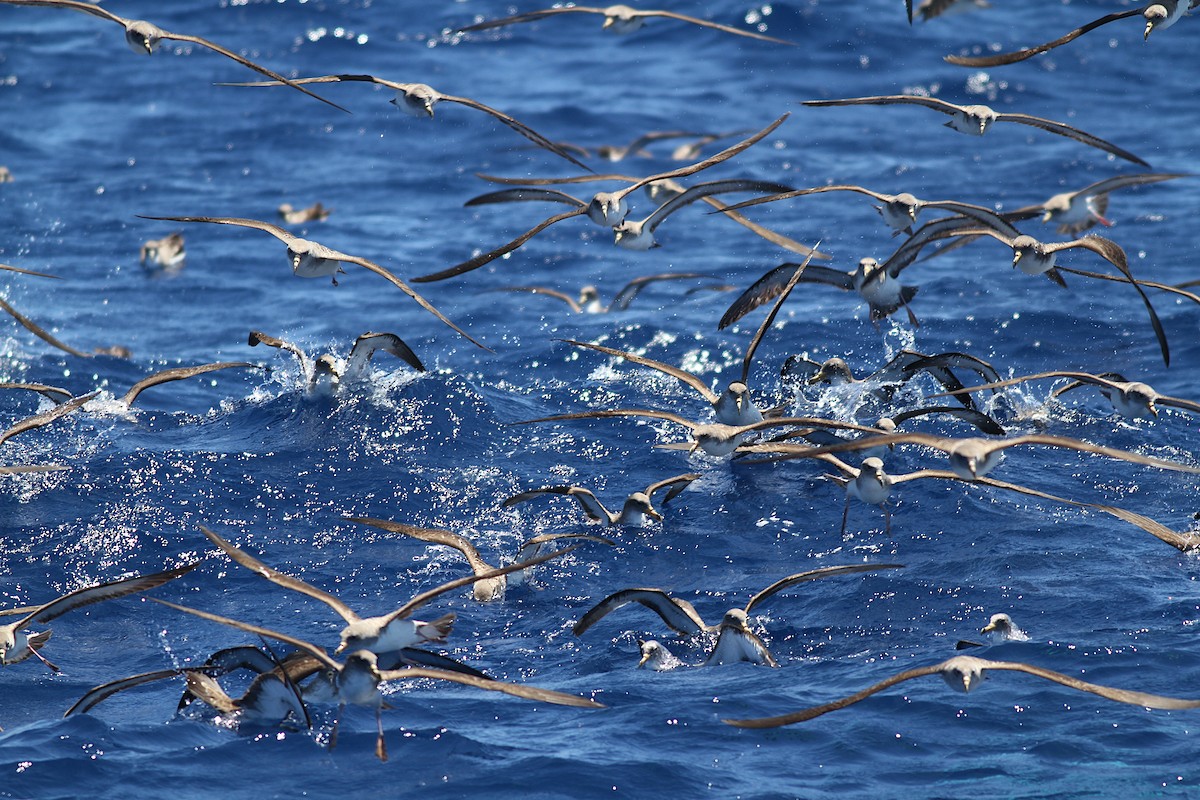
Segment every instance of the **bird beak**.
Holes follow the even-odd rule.
[[[1012,267],[1017,267],[1019,262],[1023,255],[1021,251],[1015,251],[1012,262]]]
[[[614,24],[615,20],[613,17],[606,17],[602,25],[602,29],[606,29],[610,27]],[[1148,30],[1147,33],[1148,36]]]
[[[653,509],[648,509],[645,515],[657,521],[661,521],[665,518],[660,513]]]
[[[1052,212],[1046,211],[1043,215],[1041,219],[1042,223],[1047,223],[1051,221],[1052,216]]]
[[[982,633],[989,633],[997,629],[995,623],[990,623],[984,627],[979,631]]]

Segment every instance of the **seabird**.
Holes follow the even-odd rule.
[[[277,208],[278,213],[287,224],[296,225],[316,221],[325,221],[333,210],[324,206],[320,201],[308,207],[300,209],[295,208],[289,203],[283,203]]]
[[[1133,154],[1104,140],[1061,122],[1020,113],[998,112],[985,105],[957,105],[938,98],[907,95],[891,95],[829,100],[818,100],[804,101],[802,105],[811,106],[879,105],[901,104],[920,105],[951,116],[946,126],[963,133],[979,136],[984,135],[993,123],[1008,121],[1036,127],[1061,136],[1067,137],[1146,167],[1147,163]]]
[[[570,210],[548,218],[503,246],[436,273],[415,278],[414,282],[427,282],[446,279],[474,270],[518,248],[539,232],[560,221],[585,214],[599,226],[615,227],[623,221],[628,213],[627,196],[638,189],[658,181],[683,177],[694,174],[724,161],[748,148],[776,129],[790,114],[785,113],[759,132],[704,160],[666,172],[642,178],[615,192],[598,192],[587,203],[560,191],[529,188],[494,192],[468,201],[466,205],[497,202],[510,202],[534,200],[548,200],[573,206]]]
[[[477,548],[465,537],[447,530],[418,527],[383,519],[359,517],[344,517],[349,521],[363,524],[457,550],[466,558],[474,574],[473,585],[473,597],[480,602],[488,602],[502,598],[509,583],[516,585],[525,569],[574,550],[578,545],[563,548],[548,554],[519,561],[500,571],[486,563]],[[572,538],[603,542],[614,546],[611,540],[584,535],[564,534],[554,538]],[[538,543],[531,541],[524,542],[519,549],[522,554],[532,552],[529,548]],[[510,578],[510,572],[519,575],[516,579]]]
[[[903,285],[898,279],[902,271],[913,263],[926,245],[951,235],[960,230],[978,228],[979,224],[1002,225],[1004,220],[988,209],[960,204],[964,208],[972,209],[969,216],[957,216],[934,220],[923,225],[897,248],[883,264],[871,257],[861,258],[854,270],[846,272],[822,266],[809,266],[800,278],[801,282],[827,284],[846,291],[855,291],[868,304],[870,321],[875,324],[903,307],[912,325],[919,328],[919,322],[909,304],[918,290],[917,286]],[[723,329],[760,305],[776,297],[790,279],[796,264],[784,263],[766,273],[743,292],[728,308],[719,321],[718,328]]]
[[[637,668],[642,669],[650,669],[656,671],[668,671],[683,665],[682,661],[673,655],[666,647],[656,640],[644,640],[638,639],[640,658]]]
[[[1097,386],[1101,392],[1123,416],[1133,419],[1157,416],[1157,404],[1176,408],[1200,414],[1200,404],[1194,401],[1162,395],[1145,383],[1126,380],[1117,373],[1094,374],[1080,371],[1049,371],[946,392],[931,397],[946,395],[962,396],[967,393],[985,389],[996,389],[1030,381],[1055,378],[1070,378],[1073,382],[1055,390],[1051,396],[1056,397],[1067,391],[1089,385]]]
[[[700,200],[734,221],[768,241],[784,249],[817,259],[827,260],[832,257],[828,254],[814,251],[801,243],[758,224],[735,211],[730,211],[724,203],[710,195]],[[609,181],[638,182],[640,178],[618,174],[589,175],[558,178],[512,178],[476,173],[479,178],[504,185],[529,187]],[[674,179],[664,178],[645,185],[643,191],[651,201],[658,203],[685,192],[687,188]]]
[[[1057,233],[1065,235],[1077,235],[1097,224],[1108,227],[1113,224],[1103,216],[1107,210],[1109,193],[1125,188],[1193,176],[1185,173],[1165,174],[1146,173],[1114,176],[1091,184],[1079,190],[1056,194],[1041,204],[1019,208],[1005,215],[1009,219],[1017,219],[1025,215],[1041,215],[1042,222],[1057,224]]]
[[[174,232],[159,240],[147,240],[141,247],[139,253],[139,260],[142,266],[148,270],[164,270],[171,271],[180,269],[184,266],[186,259],[185,240],[180,232]]]
[[[53,671],[58,672],[59,668],[47,660],[39,652],[51,635],[50,630],[28,635],[23,631],[34,625],[47,623],[72,610],[95,603],[151,589],[183,576],[198,566],[198,562],[170,570],[143,576],[136,576],[87,587],[70,592],[35,608],[15,622],[0,627],[0,665],[16,664],[31,656],[35,656]]]
[[[460,104],[490,115],[540,147],[557,155],[586,170],[587,166],[572,156],[563,148],[507,114],[470,98],[444,94],[425,84],[419,83],[400,83],[365,74],[338,74],[297,79],[288,83],[298,84],[348,82],[364,82],[377,84],[394,90],[397,94],[390,102],[409,116],[430,119],[434,117],[434,106],[441,101]],[[279,81],[226,83],[220,85],[244,87],[265,87],[282,85]]]
[[[786,458],[807,458],[860,450],[870,447],[897,444],[916,444],[947,452],[952,471],[964,480],[970,481],[986,475],[999,464],[1003,451],[1011,447],[1023,445],[1037,445],[1068,449],[1106,456],[1136,464],[1189,473],[1200,473],[1200,468],[1173,461],[1145,456],[1128,451],[1096,445],[1072,438],[1040,434],[1026,434],[1005,439],[949,438],[926,433],[909,432],[878,435],[867,440],[853,441],[812,448],[794,445],[769,443],[744,445],[739,449],[743,452],[777,453],[786,454]]]
[[[1046,275],[1062,285],[1062,277],[1056,272],[1057,254],[1061,251],[1075,249],[1089,250],[1099,255],[1115,267],[1139,295],[1146,309],[1165,364],[1170,365],[1169,345],[1162,324],[1141,283],[1134,278],[1129,268],[1126,253],[1118,244],[1106,238],[1093,234],[1065,242],[1045,243],[1022,233],[1006,221],[1002,220],[1000,225],[981,228],[962,228],[945,232],[944,236],[975,236],[979,234],[987,235],[1009,246],[1013,252],[1012,265],[1028,275]]]
[[[1109,687],[1091,683],[1040,667],[1018,662],[994,661],[968,656],[957,656],[938,664],[907,670],[849,696],[833,702],[778,716],[753,719],[722,719],[725,723],[742,728],[770,728],[806,721],[829,712],[839,710],[904,681],[931,675],[940,675],[950,687],[962,692],[968,692],[978,687],[984,678],[987,670],[1019,671],[1060,684],[1069,688],[1097,695],[1109,700],[1149,708],[1173,710],[1200,708],[1200,700],[1186,700]]]
[[[793,266],[790,278],[780,289],[776,302],[759,327],[747,348],[743,358],[740,378],[730,383],[722,393],[717,394],[698,376],[681,368],[629,352],[574,340],[561,340],[570,344],[595,350],[655,369],[679,380],[699,393],[713,408],[717,422],[724,425],[738,426],[751,425],[764,420],[764,413],[754,402],[747,383],[754,355],[785,301],[799,280],[813,257],[811,253],[803,263]],[[779,416],[776,411],[769,409],[767,415]]]
[[[973,216],[984,219],[990,218],[995,212],[982,206],[950,200],[929,201],[921,200],[910,193],[884,194],[856,185],[831,185],[801,190],[791,190],[730,205],[725,211],[738,211],[751,206],[809,195],[837,191],[848,191],[866,195],[880,203],[873,206],[887,225],[893,229],[893,236],[903,233],[912,234],[912,226],[921,210],[928,208],[941,210],[954,214]]]
[[[63,718],[85,713],[116,693],[173,677],[185,677],[186,688],[177,710],[181,711],[197,698],[222,714],[238,714],[243,721],[259,724],[275,725],[292,716],[312,727],[306,704],[293,676],[312,674],[313,657],[300,651],[279,663],[255,647],[242,646],[219,651],[202,666],[152,671],[105,683],[88,691],[64,713]],[[232,697],[219,685],[216,678],[240,668],[249,669],[258,674],[240,697]],[[219,657],[235,654],[241,658],[223,658],[233,663],[214,663]],[[245,660],[244,653],[258,654],[254,660]]]
[[[603,29],[618,34],[628,34],[641,28],[648,17],[664,17],[736,35],[773,43],[796,46],[791,42],[667,10],[640,10],[624,5],[614,5],[606,7],[565,6],[529,12],[500,19],[483,22],[459,28],[458,32],[471,32],[538,20],[547,17],[569,13],[585,13],[600,14],[604,16]]]
[[[851,423],[819,418],[801,417],[783,417],[763,420],[755,423],[741,426],[718,423],[703,424],[686,419],[670,412],[648,409],[611,409],[563,414],[522,421],[512,424],[530,424],[551,421],[619,417],[642,417],[666,420],[689,428],[693,437],[691,443],[676,443],[657,446],[662,449],[683,449],[691,453],[700,448],[710,456],[721,457],[730,455],[742,445],[750,433],[767,428],[787,425],[852,430],[867,433],[885,433],[874,428]],[[763,450],[747,447],[752,452],[793,452],[789,450],[778,451]],[[784,448],[792,446],[779,445]]]
[[[953,480],[1017,493],[1053,502],[1101,512],[1133,525],[1185,553],[1195,552],[1200,546],[1200,536],[1190,532],[1175,532],[1158,522],[1135,512],[1104,504],[1073,500],[1027,487],[987,477],[968,478],[954,471],[925,469],[900,475],[873,475],[874,470],[856,470],[833,456],[824,454],[818,456],[821,460],[834,465],[847,477],[854,478],[868,471],[867,479],[876,487],[868,491],[878,492],[880,487],[889,489],[896,484],[921,479]],[[844,480],[831,475],[825,475],[840,483]]]
[[[396,670],[379,670],[376,653],[368,650],[356,650],[348,655],[344,664],[339,664],[322,649],[306,641],[268,629],[214,614],[163,601],[155,601],[174,609],[292,645],[310,654],[318,663],[311,672],[328,671],[333,674],[333,687],[339,703],[339,720],[346,704],[374,707],[376,714],[378,735],[376,753],[381,762],[387,759],[380,711],[386,706],[378,687],[384,681],[426,678],[443,680],[542,702],[585,708],[604,708],[602,704],[589,699],[555,691],[490,679],[483,679],[461,673],[427,668],[412,667]],[[330,748],[336,746],[336,722],[330,737]],[[302,680],[307,675],[299,675],[296,680]]]
[[[307,377],[307,383],[311,389],[327,379],[334,388],[361,377],[376,351],[382,350],[399,358],[419,372],[425,372],[422,362],[403,340],[391,333],[365,332],[356,339],[349,356],[344,363],[331,353],[324,354],[314,362],[311,377],[307,371],[308,359],[304,352],[296,345],[258,331],[251,331],[248,338],[248,345],[253,347],[262,344],[292,353],[298,360],[302,375]]]
[[[638,603],[654,611],[668,627],[682,635],[692,636],[702,633],[716,634],[718,638],[705,664],[709,666],[747,661],[774,667],[778,664],[764,643],[747,626],[748,615],[762,602],[784,589],[802,583],[832,576],[904,567],[898,564],[860,564],[824,567],[791,575],[777,581],[751,597],[745,606],[727,610],[720,623],[715,625],[706,624],[690,602],[672,597],[662,590],[654,588],[635,588],[622,590],[610,595],[584,614],[573,628],[574,635],[579,636],[608,614],[630,603]]]
[[[568,305],[574,313],[586,313],[593,314],[625,311],[645,287],[652,283],[661,281],[706,278],[712,277],[703,273],[685,272],[672,272],[638,277],[628,282],[615,296],[611,303],[606,305],[601,302],[598,288],[590,284],[582,287],[577,298],[563,292],[546,287],[534,286],[500,287],[492,291],[524,292],[542,295],[560,300]]]
[[[993,55],[972,57],[951,55],[944,58],[947,62],[961,66],[976,67],[993,67],[1019,62],[1068,43],[1097,28],[1125,18],[1140,15],[1146,20],[1143,39],[1148,39],[1151,32],[1168,28],[1191,10],[1200,7],[1200,0],[1155,0],[1155,2],[1136,8],[1109,14],[1073,30],[1055,40],[1034,47],[1012,52]]]
[[[916,10],[924,23],[939,16],[955,14],[972,10],[987,9],[991,7],[989,0],[920,0]],[[905,0],[910,24],[913,18],[913,11],[912,0]]]
[[[456,616],[452,611],[430,622],[411,619],[409,615],[439,595],[475,581],[475,577],[451,581],[433,589],[419,594],[395,611],[383,616],[363,618],[341,600],[300,579],[269,567],[206,528],[201,527],[202,532],[234,561],[275,584],[323,602],[340,615],[347,624],[340,633],[341,643],[335,652],[369,649],[378,653],[390,653],[425,642],[440,642],[445,640],[453,625]]]
[[[967,370],[975,373],[986,381],[999,381],[999,375],[990,363],[965,353],[951,352],[929,355],[910,350],[901,350],[896,356],[864,378],[856,378],[845,360],[839,357],[832,357],[818,364],[802,356],[795,356],[788,359],[781,370],[781,380],[787,381],[798,373],[809,373],[805,383],[810,386],[819,384],[842,385],[871,383],[878,386],[872,390],[885,400],[890,400],[898,385],[906,383],[921,373],[927,374],[949,391],[962,390],[964,385],[953,370]],[[970,393],[953,395],[967,408],[975,409],[974,402],[964,402]]]
[[[599,501],[591,490],[578,486],[564,485],[548,486],[519,493],[504,500],[501,506],[508,508],[525,501],[547,494],[556,494],[574,498],[590,520],[604,523],[610,526],[623,525],[641,526],[645,524],[647,518],[660,521],[664,518],[652,505],[653,495],[661,490],[666,490],[662,503],[667,503],[701,476],[697,472],[674,476],[651,484],[643,490],[633,492],[626,499],[620,513],[610,511]]]
[[[125,29],[126,42],[133,52],[149,56],[153,54],[160,41],[164,39],[190,43],[209,49],[267,77],[298,90],[324,103],[347,113],[346,109],[321,97],[279,74],[255,63],[219,45],[201,37],[169,32],[147,21],[123,18],[92,3],[75,0],[0,0],[3,4],[42,7],[66,8],[79,11],[117,23]]]
[[[365,258],[339,252],[317,242],[297,237],[277,225],[253,219],[214,217],[158,217],[137,215],[142,218],[171,221],[232,225],[260,230],[270,234],[284,243],[293,272],[298,277],[308,278],[330,276],[334,286],[338,285],[336,275],[341,272],[340,263],[356,264],[380,276],[397,287],[425,309],[462,336],[483,349],[487,349],[447,318],[431,304],[388,270]]]
[[[700,199],[717,194],[736,192],[786,192],[790,188],[776,182],[732,179],[697,184],[665,201],[657,209],[644,219],[639,221],[624,220],[614,227],[614,243],[624,249],[643,251],[659,246],[653,235],[657,227],[672,213]]]

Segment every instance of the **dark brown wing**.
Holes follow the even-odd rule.
[[[897,684],[912,679],[940,673],[943,665],[938,664],[907,670],[841,699],[825,704],[778,716],[749,719],[722,719],[725,723],[736,727],[761,729],[787,725],[809,720],[821,715],[844,708]]]
[[[18,422],[0,434],[0,444],[17,435],[26,431],[42,427],[67,414],[74,412],[96,396],[98,392],[91,393],[74,398],[69,401],[60,404],[45,412],[28,417]]]
[[[568,339],[562,339],[561,341],[576,346],[594,350],[627,360],[634,363],[652,368],[677,379],[697,391],[709,403],[716,403],[719,397],[697,376],[680,368],[643,356],[597,344]]]
[[[476,269],[520,247],[531,238],[553,224],[586,213],[586,207],[578,207],[551,217],[541,222],[515,239],[500,247],[438,272],[411,279],[418,283],[438,281],[457,276]]]
[[[1022,61],[1070,42],[1096,28],[1124,18],[1142,14],[1143,7],[1110,14],[1086,24],[1057,39],[1035,47],[1013,52],[989,56],[972,57],[951,55],[944,57],[946,61],[956,65],[972,67],[988,67],[1004,65]]]
[[[258,365],[242,362],[218,362],[208,364],[189,367],[172,368],[158,372],[138,382],[123,396],[122,401],[128,405],[132,405],[139,395],[146,389],[165,383],[189,378],[216,371],[232,368],[262,369]]]
[[[24,327],[36,336],[51,345],[70,354],[83,358],[91,358],[91,354],[76,349],[62,342],[18,311],[4,299],[0,297],[0,307],[15,319]]]
[[[779,592],[787,588],[801,583],[839,575],[859,573],[887,569],[905,568],[903,564],[856,564],[824,567],[791,575],[777,581],[754,595],[743,609],[748,615],[759,604]]]
[[[138,576],[105,583],[77,590],[41,606],[14,625],[19,629],[35,624],[48,622],[72,610],[103,601],[117,598],[151,589],[183,576],[198,566],[199,561],[174,569],[143,576]]]
[[[277,570],[263,563],[204,526],[199,527],[208,539],[230,557],[235,562],[280,586],[306,595],[327,604],[348,623],[358,621],[361,617],[338,598],[313,586],[305,581]]]

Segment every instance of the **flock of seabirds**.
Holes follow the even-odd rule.
[[[929,376],[943,387],[938,403],[861,422],[788,415],[788,404],[770,405],[748,385],[754,353],[792,291],[801,283],[821,284],[856,293],[876,323],[898,312],[920,325],[912,305],[918,287],[901,283],[903,270],[920,258],[989,237],[1011,247],[1013,267],[1063,284],[1064,273],[1125,284],[1143,303],[1164,361],[1169,364],[1170,348],[1147,289],[1200,302],[1187,288],[1136,278],[1120,245],[1091,230],[1105,225],[1110,193],[1191,176],[1181,173],[1128,172],[1005,214],[970,203],[887,194],[852,184],[799,188],[754,178],[704,181],[703,171],[745,152],[785,122],[786,114],[760,130],[717,134],[680,131],[651,132],[626,145],[596,152],[555,141],[509,115],[469,98],[443,94],[428,86],[354,74],[288,78],[198,35],[175,33],[79,0],[0,0],[31,14],[81,12],[121,26],[130,49],[150,56],[163,40],[185,41],[235,61],[264,78],[231,85],[292,90],[344,111],[316,89],[335,83],[376,83],[396,91],[392,103],[410,115],[430,117],[437,102],[458,103],[490,115],[533,143],[583,170],[577,177],[541,180],[488,178],[503,187],[470,199],[467,204],[548,203],[558,211],[509,242],[412,283],[459,277],[515,250],[552,225],[579,216],[613,232],[615,245],[640,251],[656,246],[654,231],[672,214],[698,200],[796,255],[742,291],[719,322],[722,329],[761,307],[769,308],[744,356],[740,378],[718,391],[684,368],[599,344],[566,339],[567,345],[670,375],[698,393],[696,417],[660,409],[605,409],[555,415],[521,423],[533,425],[582,419],[632,417],[667,421],[687,430],[689,439],[661,446],[749,464],[794,459],[815,460],[845,492],[842,532],[853,501],[881,507],[891,525],[887,503],[895,486],[918,479],[972,482],[1107,514],[1187,553],[1200,548],[1200,534],[1175,531],[1130,509],[1063,498],[990,476],[1008,447],[1062,448],[1160,469],[1200,474],[1200,467],[1044,432],[1010,436],[974,396],[1022,383],[1058,380],[1053,397],[1082,388],[1100,392],[1124,418],[1157,417],[1161,406],[1200,414],[1200,402],[1161,395],[1150,386],[1114,373],[1051,371],[1003,379],[988,362],[965,353],[924,354],[905,350],[870,376],[855,376],[840,357],[820,363],[794,355],[780,372],[785,387],[864,383],[883,403],[915,376]],[[446,593],[469,590],[480,603],[497,599],[537,565],[583,546],[613,545],[609,537],[578,533],[546,534],[526,541],[512,563],[496,568],[460,533],[356,516],[350,521],[462,552],[471,573],[422,593],[382,616],[365,616],[330,593],[269,565],[205,527],[203,534],[229,559],[263,579],[325,603],[346,623],[335,649],[266,627],[161,600],[162,605],[260,637],[264,645],[238,645],[215,653],[204,665],[126,676],[91,690],[65,713],[84,713],[117,692],[165,679],[182,678],[187,685],[180,707],[196,702],[264,724],[311,722],[308,707],[314,703],[367,705],[377,712],[379,758],[385,759],[381,683],[433,678],[536,701],[592,709],[603,706],[586,697],[496,679],[431,649],[451,636],[455,614],[429,611]],[[760,603],[798,583],[903,567],[897,563],[827,566],[783,577],[713,623],[704,620],[690,603],[653,587],[622,588],[599,601],[573,626],[576,636],[631,603],[652,610],[671,631],[706,642],[708,666],[744,661],[775,667],[778,662],[753,629],[751,615]],[[866,257],[850,272],[821,265],[828,255],[749,220],[743,209],[830,191],[867,197],[901,243],[884,263]],[[723,720],[746,729],[789,725],[841,709],[910,679],[937,674],[956,690],[973,690],[988,670],[1018,671],[1114,701],[1158,709],[1200,709],[1200,699],[1181,699],[1091,683],[1032,664],[959,655],[946,661],[903,671],[841,699],[773,717]],[[153,216],[149,219],[257,230],[281,241],[296,277],[337,279],[346,268],[361,267],[384,279],[461,336],[485,348],[385,266],[295,235],[286,227],[321,222],[331,211],[319,204],[303,210],[281,205],[277,221],[225,217]],[[29,662],[57,671],[48,654],[52,620],[91,604],[152,590],[189,573],[198,563],[86,587],[39,605],[0,611],[15,620],[0,626],[0,661],[6,666]],[[979,137],[1001,121],[1033,126],[1146,168],[1146,162],[1124,148],[1062,122],[917,96],[893,95],[807,101],[804,106],[915,105],[943,114],[952,130]],[[309,392],[333,392],[368,375],[373,355],[381,350],[423,372],[422,359],[395,333],[363,333],[345,358],[329,353],[314,359],[297,346],[262,331],[251,331],[247,344],[277,348],[295,358]],[[555,496],[572,498],[589,520],[618,529],[664,518],[659,509],[701,476],[697,472],[668,477],[629,495],[615,512],[583,486],[551,485],[515,494],[503,503],[507,507]],[[752,30],[665,11],[567,5],[464,26],[462,34],[578,13],[600,15],[603,29],[621,35],[663,18],[757,40],[766,47],[794,45]],[[1048,43],[1016,52],[946,59],[967,66],[999,66],[1039,55],[1109,23],[1140,16],[1145,38],[1170,27],[1200,1],[1163,0],[1096,19]],[[648,284],[706,277],[693,273],[667,273],[635,279],[606,305],[592,286],[577,297],[544,286],[508,287],[562,301],[577,313],[624,310]],[[48,410],[17,422],[0,434],[0,443],[86,409],[99,392],[80,395],[43,383],[3,383],[0,390],[38,392],[54,403]],[[614,162],[671,139],[681,166],[645,177],[595,173],[583,160],[595,157]],[[249,362],[222,362],[164,370],[138,382],[120,400],[128,406],[151,387],[220,370],[262,368]],[[140,259],[152,269],[179,270],[187,259],[183,233],[145,243]],[[917,446],[937,452],[949,463],[904,474],[887,473],[884,461],[897,446]],[[985,0],[905,0],[909,20],[987,6]],[[662,642],[642,640],[639,667],[663,670],[684,666]],[[1,298],[0,307],[41,340],[78,357],[90,355],[64,343]],[[996,640],[1028,638],[1006,614],[995,614],[981,632]],[[952,438],[919,427],[940,417],[977,429],[979,436]],[[643,220],[629,219],[629,197],[640,188],[659,206]],[[1044,242],[1017,228],[1031,219],[1054,225],[1064,239]],[[1068,251],[1088,251],[1104,272],[1064,266],[1057,257]],[[231,697],[219,681],[229,674],[248,672],[255,676],[245,692]],[[561,188],[604,180],[622,188],[578,197]],[[64,464],[0,466],[4,474],[65,469]],[[30,279],[55,277],[13,265],[0,266]],[[698,154],[724,138],[738,141],[703,159]],[[716,199],[731,192],[757,195],[735,205]],[[0,182],[20,179],[0,166]],[[964,640],[959,650],[983,646]]]

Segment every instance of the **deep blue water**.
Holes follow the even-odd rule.
[[[511,493],[551,483],[580,482],[611,503],[660,478],[693,470],[703,477],[667,506],[663,523],[607,531],[619,546],[581,548],[490,605],[456,592],[430,608],[460,615],[444,652],[497,676],[597,698],[606,711],[559,708],[435,685],[394,686],[383,718],[392,760],[376,761],[372,712],[349,709],[335,751],[326,750],[335,709],[314,705],[315,731],[247,728],[202,713],[173,717],[179,682],[144,687],[65,721],[61,714],[90,687],[129,674],[200,662],[213,650],[252,638],[133,598],[60,617],[45,653],[63,668],[56,676],[31,659],[0,671],[0,797],[226,796],[665,797],[1011,797],[1186,796],[1196,791],[1196,714],[1122,706],[1011,672],[964,696],[932,678],[905,684],[844,711],[780,730],[735,730],[720,718],[770,715],[834,699],[901,670],[946,659],[995,612],[1010,612],[1032,639],[994,646],[984,656],[1028,662],[1106,684],[1184,697],[1200,694],[1198,561],[1111,517],[954,482],[912,481],[894,492],[890,535],[879,510],[856,502],[841,537],[842,492],[812,463],[746,466],[651,447],[685,438],[671,423],[604,420],[524,427],[505,423],[586,408],[659,407],[702,419],[706,408],[693,391],[662,375],[555,341],[570,337],[643,353],[727,383],[763,311],[720,333],[715,323],[734,295],[656,283],[623,314],[575,315],[550,298],[488,290],[537,283],[572,293],[592,282],[608,297],[635,275],[694,270],[740,288],[793,255],[696,205],[668,219],[650,253],[617,250],[592,223],[571,219],[482,270],[418,290],[495,353],[474,348],[375,276],[351,265],[339,285],[290,277],[280,242],[252,229],[145,221],[134,215],[214,215],[274,220],[278,204],[323,202],[335,211],[303,234],[414,278],[498,245],[554,211],[535,205],[462,207],[491,186],[473,175],[564,176],[578,171],[480,113],[444,102],[432,121],[413,120],[386,103],[393,93],[358,83],[317,87],[350,116],[286,89],[231,89],[213,83],[257,78],[204,48],[167,41],[151,60],[130,54],[114,24],[73,11],[0,6],[0,159],[16,180],[0,186],[0,262],[61,275],[61,282],[3,273],[4,298],[77,349],[127,345],[133,358],[69,356],[5,322],[0,379],[107,392],[76,415],[3,444],[3,464],[64,463],[69,471],[0,479],[0,604],[35,604],[82,586],[204,557],[203,566],[156,595],[284,630],[332,647],[340,624],[325,606],[268,584],[206,546],[199,524],[374,614],[465,571],[458,554],[343,521],[357,514],[464,532],[497,561],[532,534],[599,531],[562,498],[500,509]],[[1034,44],[1129,3],[1002,1],[992,10],[907,26],[900,0],[684,3],[671,9],[745,28],[750,15],[791,49],[662,20],[619,38],[582,13],[460,37],[454,27],[536,7],[537,3],[221,2],[107,3],[105,9],[211,39],[290,76],[364,72],[475,98],[512,114],[555,141],[624,145],[645,130],[759,128],[789,110],[784,126],[710,176],[769,178],[800,188],[834,182],[1014,208],[1136,167],[1073,141],[1014,124],[971,139],[943,128],[940,114],[909,107],[802,108],[798,100],[915,92],[1064,120],[1140,154],[1159,172],[1199,172],[1191,19],[1142,42],[1140,23],[1114,24],[1046,56],[985,73],[943,63],[945,53]],[[856,295],[802,284],[761,347],[750,381],[761,399],[804,413],[870,420],[883,411],[856,388],[793,393],[777,377],[787,355],[840,356],[865,374],[901,349],[970,351],[1010,376],[1060,368],[1120,372],[1170,395],[1200,398],[1200,307],[1152,292],[1173,349],[1168,369],[1130,287],[1072,277],[1069,291],[1013,270],[1005,247],[988,240],[909,268],[919,329],[899,315],[876,329]],[[692,664],[704,658],[701,643],[677,639],[645,608],[623,608],[577,639],[570,627],[597,599],[626,586],[664,587],[712,619],[785,574],[838,563],[904,563],[906,568],[801,585],[768,601],[752,618],[781,665],[637,671],[637,637],[657,637]],[[1060,451],[1015,448],[995,476],[1068,497],[1126,507],[1182,531],[1195,523],[1197,477]],[[1048,403],[1049,382],[1004,391],[993,411],[1012,433],[1046,431],[1196,464],[1197,417],[1165,408],[1155,420],[1127,422],[1090,389]],[[1137,277],[1173,284],[1198,277],[1190,215],[1200,202],[1200,181],[1180,180],[1113,195],[1106,234],[1125,248]],[[837,192],[754,209],[755,220],[832,254],[838,269],[897,245],[863,197]],[[290,358],[245,344],[251,328],[342,355],[365,329],[398,332],[431,368],[421,376],[379,355],[371,386],[310,398]],[[113,398],[153,370],[220,360],[250,360],[272,371],[230,371],[148,390],[130,410]],[[139,245],[180,228],[187,238],[188,265],[172,276],[149,276],[137,263]],[[661,144],[614,167],[638,177],[676,167]],[[50,406],[35,394],[0,392],[4,425]],[[894,473],[944,463],[921,448],[901,448],[888,463]],[[890,411],[920,405],[933,382],[899,393]],[[1102,272],[1093,254],[1072,252],[1062,262]],[[966,436],[965,427],[931,421],[924,429]],[[1054,229],[1032,221],[1025,230],[1050,241]],[[632,217],[652,210],[639,192]]]

